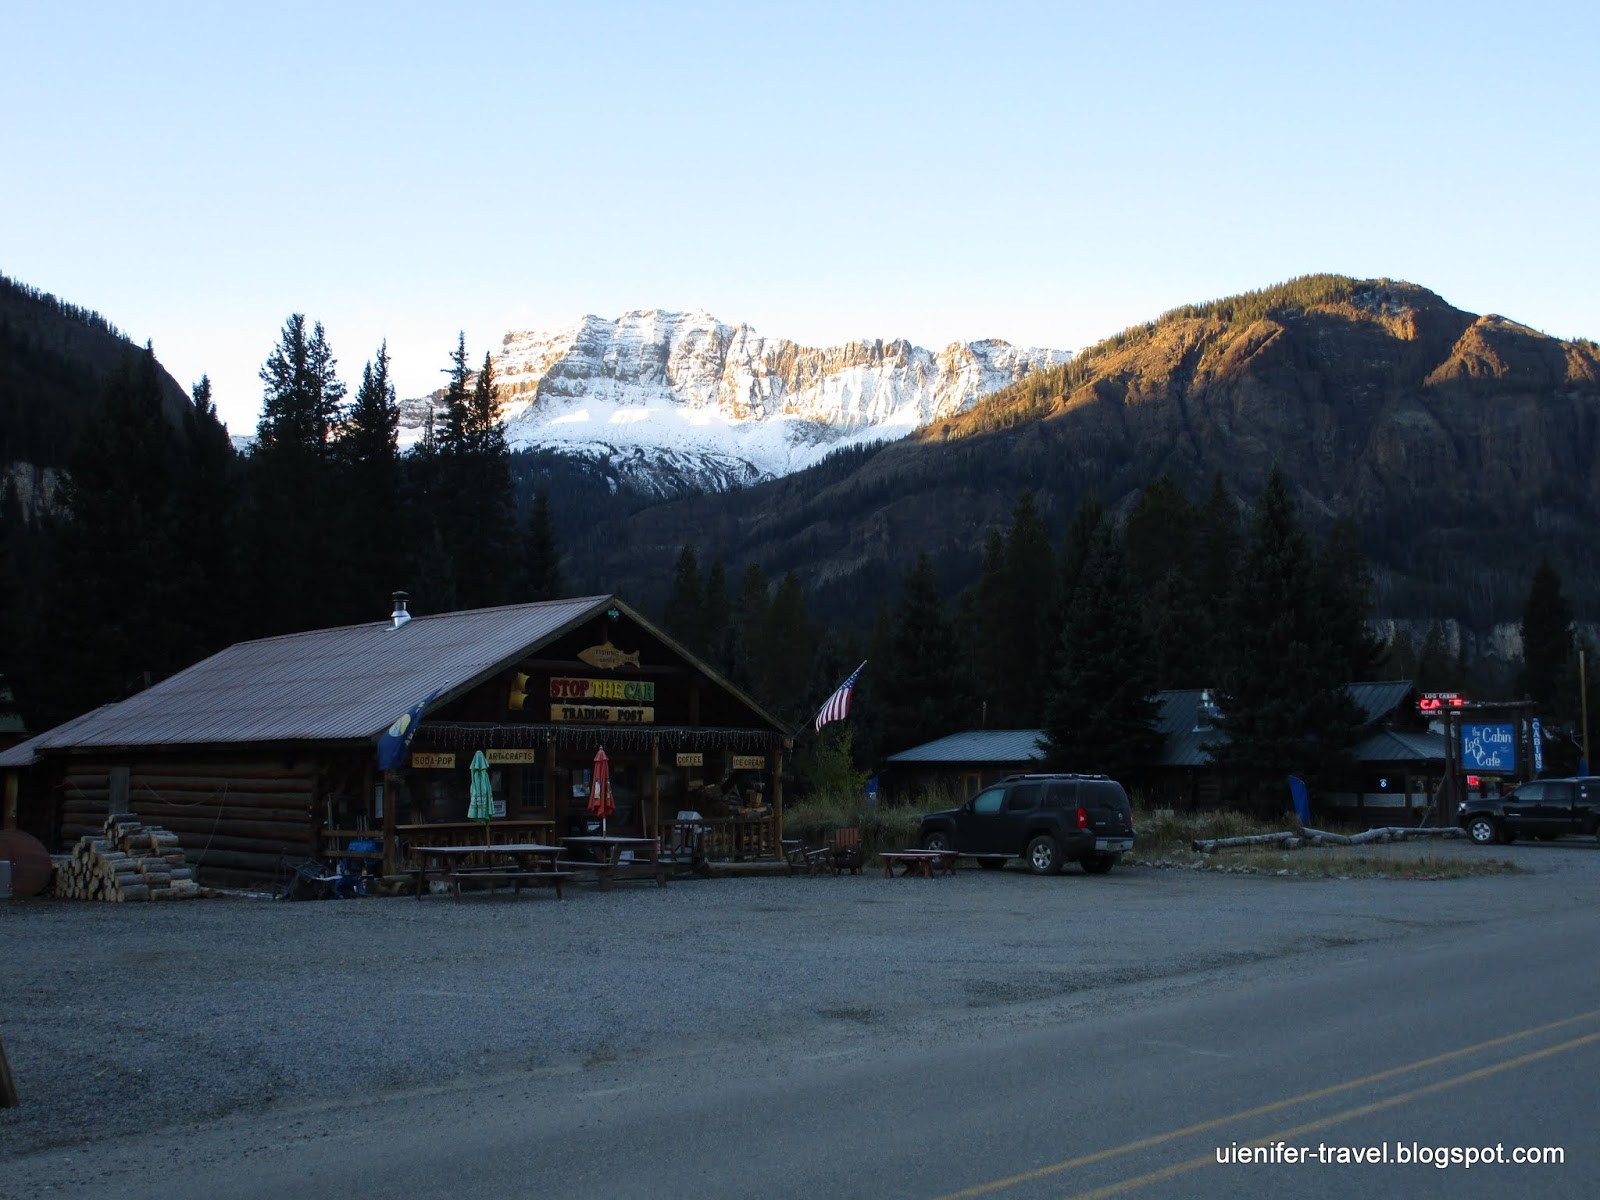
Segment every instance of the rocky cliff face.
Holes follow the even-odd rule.
[[[1563,342],[1496,315],[1477,316],[1454,308],[1426,289],[1393,281],[1351,281],[1349,294],[1320,303],[1282,304],[1244,320],[1223,311],[1171,315],[1126,336],[1120,344],[1089,348],[1071,367],[1069,381],[1038,416],[1074,416],[1084,455],[1114,454],[1183,474],[1216,466],[1230,476],[1259,481],[1275,462],[1289,471],[1318,509],[1365,518],[1399,520],[1402,505],[1431,504],[1434,516],[1475,511],[1504,514],[1536,507],[1541,497],[1568,495],[1600,502],[1600,350],[1591,342]],[[951,437],[991,428],[1012,399],[1004,392],[951,422]]]
[[[1600,346],[1554,339],[1505,318],[1459,311],[1422,287],[1390,281],[1326,278],[1176,311],[1081,352],[1063,367],[1006,388],[856,464],[768,483],[733,498],[705,497],[637,512],[611,540],[627,549],[603,565],[632,587],[669,577],[672,553],[713,528],[731,566],[756,560],[772,575],[794,568],[845,613],[904,572],[919,546],[949,564],[950,580],[971,578],[985,529],[1004,522],[1019,493],[1030,488],[1049,525],[1059,533],[1088,494],[1124,514],[1148,482],[1166,474],[1198,503],[1217,474],[1244,503],[1253,502],[1274,464],[1288,474],[1307,524],[1320,531],[1336,516],[1354,519],[1377,578],[1376,612],[1397,617],[1457,618],[1474,631],[1515,619],[1540,556],[1548,554],[1584,616],[1600,579],[1593,530],[1600,525]]]
[[[964,411],[975,402],[1039,369],[1060,364],[1071,356],[1062,350],[1021,349],[993,340],[953,344],[936,353],[900,340],[855,342],[825,349],[764,337],[746,325],[727,326],[704,312],[675,313],[651,310],[630,312],[613,321],[591,316],[555,333],[508,333],[494,359],[511,445],[557,448],[570,453],[619,460],[637,459],[642,478],[656,477],[655,459],[670,467],[672,478],[714,488],[785,475],[844,445],[903,436],[928,423]],[[422,405],[408,405],[407,423],[414,432],[421,425]]]

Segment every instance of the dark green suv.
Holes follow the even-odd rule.
[[[985,789],[959,808],[932,813],[923,818],[919,829],[920,844],[927,849],[947,850],[976,857],[983,868],[1000,868],[1008,858],[1020,857],[1035,874],[1057,874],[1067,861],[1078,861],[1089,874],[1107,873],[1134,844],[1135,836],[1128,797],[1120,784],[1103,775],[1031,774],[1011,776]]]

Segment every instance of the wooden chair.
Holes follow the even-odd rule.
[[[784,856],[791,875],[804,871],[809,875],[816,875],[831,870],[832,862],[832,846],[809,848],[799,839],[783,839]]]
[[[854,874],[860,872],[864,862],[861,844],[860,829],[856,827],[835,828],[831,848],[831,867],[835,875],[847,870]]]

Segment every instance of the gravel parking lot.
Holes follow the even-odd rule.
[[[1488,904],[1600,901],[1600,845],[1573,842],[1481,848],[1455,842],[1429,850],[1516,860],[1526,874],[1445,881],[1287,879],[1129,866],[1097,879],[1072,871],[1056,879],[969,870],[936,880],[863,876],[698,880],[550,894],[370,899],[299,904],[239,899],[117,906],[43,900],[0,902],[0,1030],[24,1104],[0,1113],[0,1158],[255,1110],[545,1071],[595,1069],[645,1055],[692,1055],[707,1047],[834,1046],[911,1036],[959,1038],[964,1028],[1033,1024],[1119,1001],[1131,990],[1172,994],[1233,965],[1278,960],[1378,939],[1458,933]]]

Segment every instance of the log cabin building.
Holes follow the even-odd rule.
[[[586,831],[589,775],[598,749],[606,749],[616,806],[609,832],[656,837],[686,808],[704,816],[703,847],[710,857],[776,857],[781,851],[781,759],[789,734],[776,718],[613,595],[411,617],[399,592],[390,620],[240,642],[120,703],[105,706],[0,753],[8,826],[28,829],[57,850],[98,829],[108,812],[131,812],[176,833],[207,884],[251,886],[283,878],[291,864],[348,852],[348,842],[366,839],[380,844],[385,874],[404,861],[408,845],[482,839],[485,826],[466,820],[472,755],[482,749],[490,763],[496,815],[487,832],[496,841],[538,840]]]

